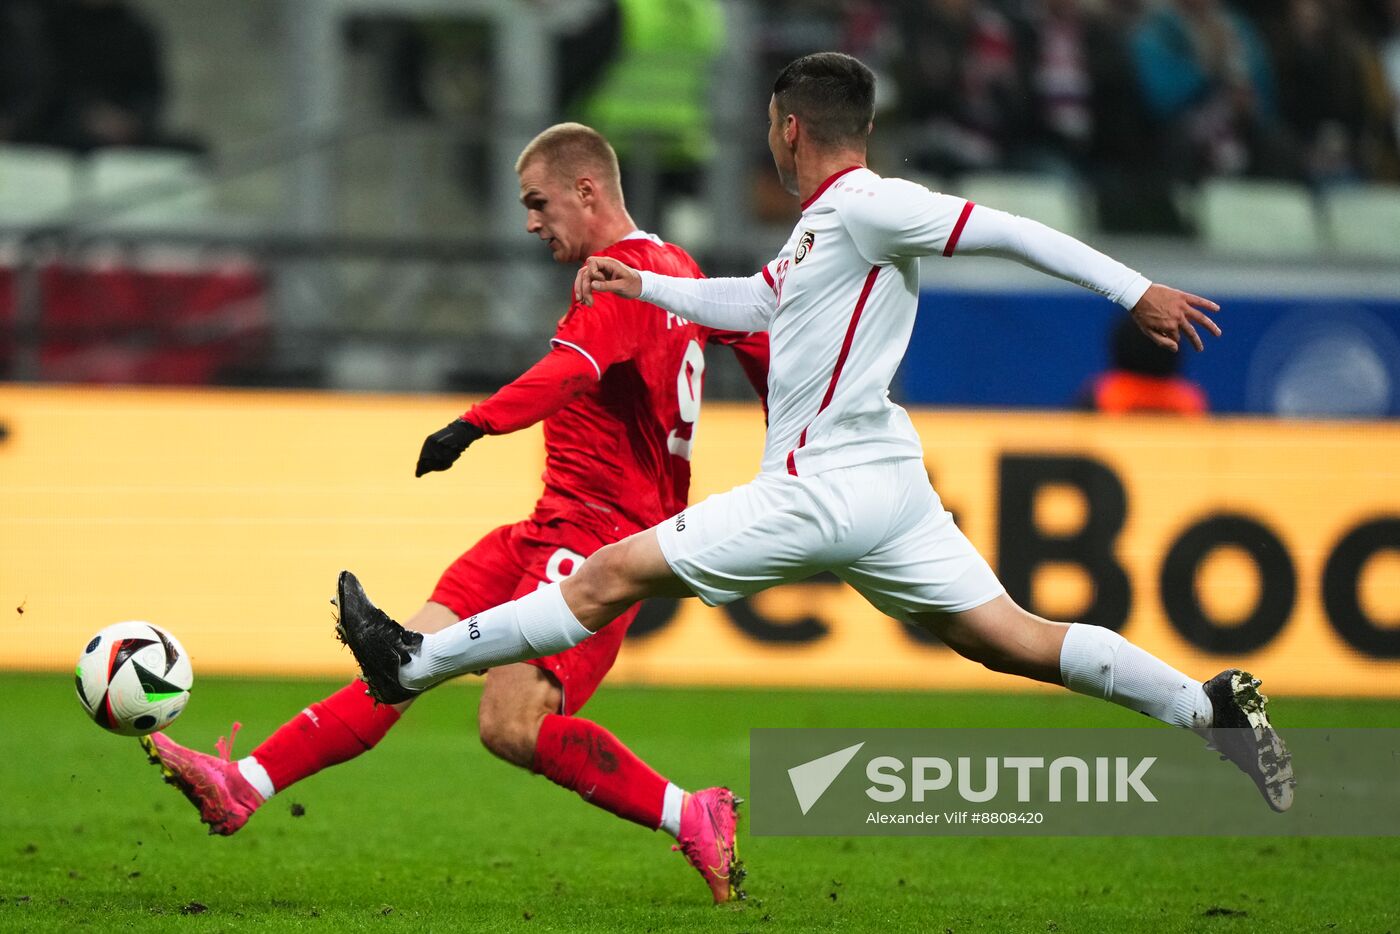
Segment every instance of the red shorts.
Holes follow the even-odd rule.
[[[522,596],[549,582],[558,582],[571,575],[588,555],[612,540],[559,519],[545,524],[527,520],[495,528],[445,570],[430,598],[464,618]],[[609,624],[571,650],[527,662],[550,672],[562,687],[561,713],[572,715],[584,706],[613,665],[627,631],[640,607],[635,604]]]

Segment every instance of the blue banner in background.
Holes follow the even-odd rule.
[[[1280,297],[1210,295],[1223,306],[1216,320],[1224,334],[1218,341],[1206,335],[1206,353],[1183,349],[1183,374],[1203,386],[1214,412],[1276,414],[1304,417],[1379,417],[1400,415],[1400,300],[1315,295]],[[896,385],[903,403],[960,406],[1070,408],[1091,378],[1109,367],[1109,336],[1121,310],[1090,293],[924,289],[909,352]]]

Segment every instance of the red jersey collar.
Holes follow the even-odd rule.
[[[837,172],[826,179],[817,187],[813,194],[801,203],[800,210],[804,211],[814,203],[835,181],[848,173],[864,167],[859,165],[853,165]]]

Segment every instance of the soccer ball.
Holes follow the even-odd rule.
[[[181,713],[187,703],[193,680],[191,663],[184,649],[171,634],[143,620],[115,623],[103,629],[89,641],[79,657],[75,674],[77,695],[85,710],[99,726],[121,735],[140,736],[165,728]]]

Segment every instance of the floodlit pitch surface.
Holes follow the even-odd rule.
[[[1400,928],[1394,885],[1400,839],[1114,839],[740,838],[750,870],[748,902],[711,908],[704,885],[663,837],[613,818],[547,782],[492,759],[475,740],[476,681],[439,690],[422,701],[374,753],[309,780],[275,799],[234,839],[208,838],[191,807],[148,766],[135,740],[109,736],[84,719],[66,675],[0,674],[0,929],[282,930],[701,931],[1282,931],[1383,931]],[[1141,726],[1137,715],[1076,697],[605,688],[586,710],[671,778],[690,788],[723,782],[744,793],[749,726]],[[176,739],[208,750],[234,717],[243,720],[239,754],[334,683],[198,679],[192,705],[171,732]],[[1284,699],[1275,702],[1275,720],[1286,726],[1400,726],[1400,703]]]

